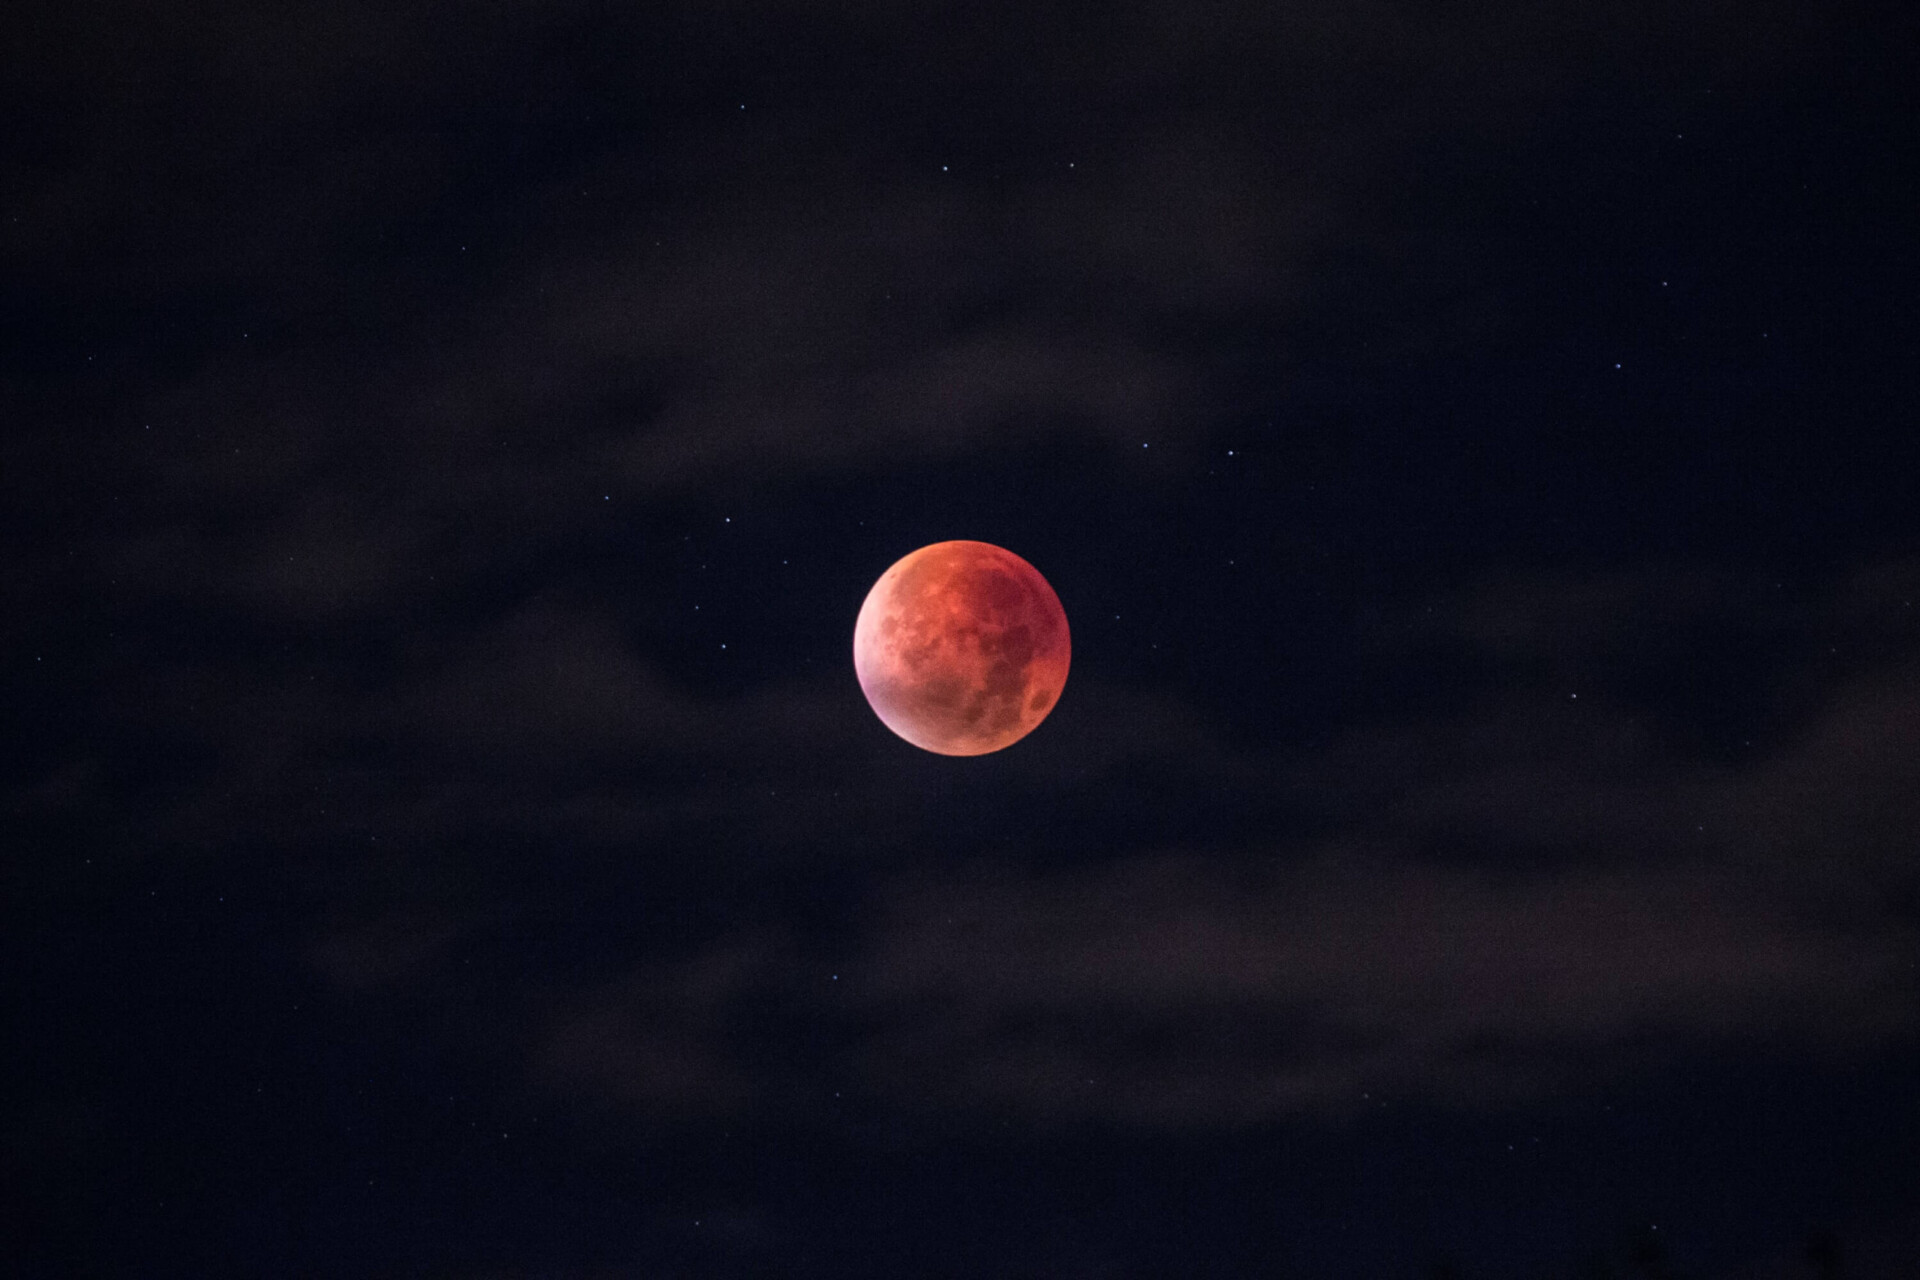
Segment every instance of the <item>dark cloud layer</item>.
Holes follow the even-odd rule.
[[[903,1104],[1005,1108],[1034,1119],[1237,1125],[1301,1111],[1353,1110],[1367,1094],[1477,1104],[1595,1087],[1611,1075],[1725,1043],[1824,1060],[1910,1037],[1920,939],[1912,861],[1920,682],[1910,665],[1873,670],[1830,690],[1766,751],[1729,763],[1682,754],[1605,693],[1674,621],[1651,621],[1668,581],[1508,587],[1505,618],[1488,619],[1478,591],[1438,616],[1449,629],[1471,618],[1484,646],[1523,663],[1551,662],[1555,615],[1579,618],[1565,633],[1616,651],[1584,672],[1588,698],[1522,682],[1445,721],[1356,730],[1302,757],[1254,760],[1184,747],[1180,765],[1215,778],[1216,804],[1252,806],[1261,790],[1337,813],[1347,834],[1333,841],[1277,832],[1238,847],[1166,851],[1115,846],[1063,870],[1014,863],[906,876],[876,888],[844,950],[827,959],[768,936],[729,938],[686,968],[653,971],[643,990],[678,992],[709,1031],[682,1048],[714,1064],[663,1081],[648,1063],[690,1031],[684,1016],[641,1013],[626,982],[594,996],[594,1052],[581,1053],[582,1021],[555,1033],[577,1078],[671,1113],[709,1076],[734,1082],[729,1102],[744,1105],[753,1061],[776,1069],[759,1087],[775,1099],[797,1083],[719,1011],[783,1005],[793,1018],[848,1027],[839,1078]],[[1870,648],[1912,633],[1906,602],[1872,585],[1838,590],[1836,612],[1802,622],[1833,634],[1859,606],[1897,620],[1894,631],[1849,638]],[[1132,744],[1136,759],[1156,754],[1150,732]],[[1715,593],[1695,589],[1689,607],[1711,609]],[[1898,569],[1860,577],[1900,583]]]
[[[1912,515],[1911,195],[1910,16],[1866,5],[1516,5],[1449,14],[1409,5],[890,6],[867,4],[249,6],[30,6],[0,53],[0,99],[22,125],[0,144],[0,414],[9,426],[0,486],[10,956],[34,1087],[6,1121],[6,1187],[37,1189],[48,1273],[242,1269],[289,1274],[1210,1274],[1403,1275],[1455,1255],[1492,1274],[1537,1274],[1674,1201],[1701,1273],[1806,1261],[1782,1233],[1832,1225],[1864,1274],[1911,1236],[1908,1172],[1871,1163],[1914,1119],[1880,1082],[1911,1067],[1920,951],[1920,545]],[[906,749],[862,705],[847,646],[861,595],[903,551],[948,536],[1003,542],[1049,575],[1074,623],[1075,673],[1044,729],[1006,754],[957,763]],[[1787,1103],[1765,1136],[1806,1185],[1766,1173],[1678,1097],[1700,1078]],[[1466,1154],[1476,1141],[1595,1114],[1585,1145],[1541,1183]],[[1626,1113],[1698,1142],[1683,1177],[1614,1127]],[[1370,1153],[1350,1186],[1299,1153],[1324,1140]],[[1108,1186],[1097,1212],[1059,1188]]]

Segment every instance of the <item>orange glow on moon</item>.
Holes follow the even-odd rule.
[[[912,744],[947,756],[974,756],[1003,749],[1030,733],[1051,712],[1065,684],[1071,659],[1066,613],[1048,582],[1026,560],[994,545],[973,541],[947,541],[920,548],[893,564],[872,587],[859,613],[853,640],[856,674],[870,706],[891,731]]]

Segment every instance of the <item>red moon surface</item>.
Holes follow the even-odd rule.
[[[891,731],[915,746],[948,756],[974,756],[1003,749],[1030,733],[1055,706],[1069,673],[1070,641],[1066,614],[1050,585],[1025,559],[994,545],[973,541],[947,541],[920,548],[894,563],[871,588],[860,611],[854,634],[855,671],[870,706]]]

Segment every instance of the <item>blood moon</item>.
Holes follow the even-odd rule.
[[[944,755],[973,756],[1003,749],[1030,733],[1055,706],[1069,673],[1070,639],[1066,615],[1053,589],[1031,564],[1007,550],[978,541],[946,541],[922,547],[894,563],[871,588],[859,613],[853,638],[856,674],[870,706],[891,731],[916,746]]]

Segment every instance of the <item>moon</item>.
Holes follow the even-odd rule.
[[[857,618],[853,644],[856,673],[869,705],[890,730],[916,747],[948,756],[974,756],[1001,750],[1029,734],[1054,708],[1065,684],[1070,662],[1070,636],[1065,612],[1051,586],[1031,564],[1006,549],[978,541],[947,541],[924,546],[895,562],[870,589]]]

